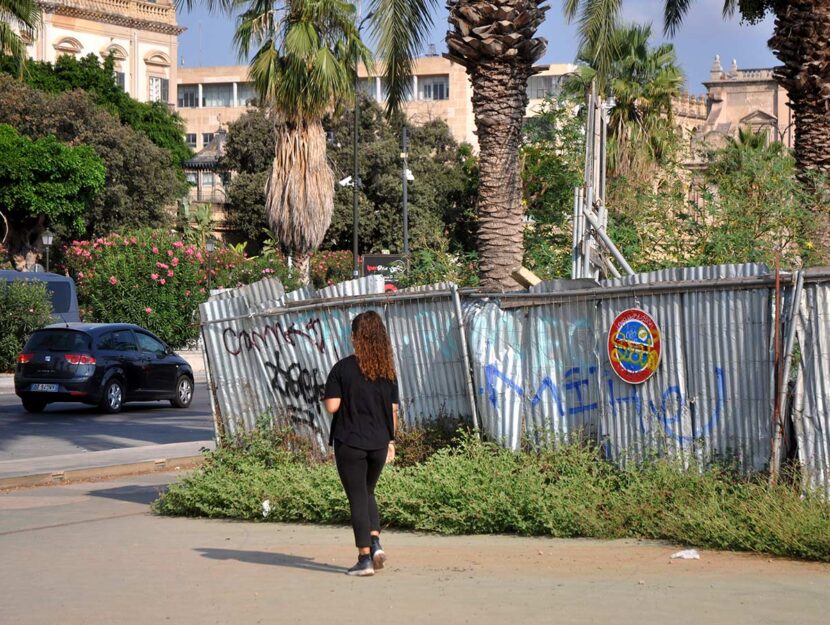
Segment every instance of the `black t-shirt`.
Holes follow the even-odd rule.
[[[396,382],[380,378],[372,382],[362,374],[357,363],[357,358],[353,355],[338,361],[329,373],[325,387],[324,399],[341,398],[341,404],[333,419],[330,443],[334,440],[359,449],[372,450],[384,448],[394,437],[394,427],[392,405],[398,403],[398,387]]]

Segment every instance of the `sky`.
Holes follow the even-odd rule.
[[[680,63],[687,77],[686,89],[694,94],[704,94],[705,90],[701,83],[708,78],[711,65],[716,54],[720,55],[722,64],[727,69],[735,58],[740,69],[771,67],[779,64],[765,44],[772,34],[773,18],[769,17],[757,25],[741,25],[740,18],[722,19],[723,0],[695,0],[677,35],[670,39],[662,35],[662,2],[658,0],[625,0],[623,18],[628,21],[654,24],[654,43],[669,41],[675,45]],[[179,38],[180,65],[188,67],[231,65],[240,63],[232,42],[235,20],[223,15],[213,15],[199,8],[190,11],[179,9],[178,23],[188,29]],[[553,0],[545,22],[537,33],[548,40],[547,52],[540,63],[567,63],[573,61],[577,47],[576,26],[567,24],[563,16],[561,0]],[[434,44],[438,53],[446,51],[444,40],[447,24],[447,12],[443,2],[439,0],[433,16],[434,22],[429,41]]]

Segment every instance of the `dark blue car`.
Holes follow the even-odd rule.
[[[161,340],[146,329],[130,324],[99,324],[69,323],[52,325],[34,332],[18,357],[15,375],[15,390],[27,412],[42,412],[50,402],[79,402],[99,406],[103,412],[117,413],[127,401],[168,400],[174,407],[187,408],[193,399],[194,378],[191,366]]]

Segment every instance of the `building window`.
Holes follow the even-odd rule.
[[[202,187],[214,187],[214,176],[213,172],[202,172],[201,176],[202,178]]]
[[[196,133],[190,133],[186,134],[186,145],[192,149],[195,149],[196,147],[197,136]]]
[[[449,75],[439,75],[437,76],[418,76],[418,100],[445,100],[449,98]]]
[[[373,77],[369,78],[360,78],[358,81],[358,92],[372,99],[376,99],[376,79]]]
[[[208,146],[213,139],[215,133],[202,133],[202,144],[203,148]]]
[[[237,88],[237,106],[255,106],[257,99],[257,94],[255,89],[253,83],[238,83]]]
[[[202,89],[203,95],[203,100],[202,105],[205,107],[231,107],[233,104],[233,85],[230,83],[223,83],[221,84],[204,84]]]
[[[183,108],[198,107],[198,85],[194,85],[180,85],[178,88],[178,107]]]
[[[154,102],[167,102],[169,98],[169,79],[152,76],[149,79],[149,101]]]
[[[126,87],[125,72],[116,71],[114,74],[115,76],[115,80],[116,84],[122,91],[126,91]]]
[[[560,90],[560,76],[533,76],[529,78],[527,85],[527,95],[529,99],[543,99],[550,96],[555,96],[559,94]]]
[[[194,172],[186,172],[185,175],[187,183],[192,186],[197,186],[198,182],[197,178],[197,174]],[[192,135],[187,135],[190,136]],[[194,136],[195,139],[195,135]]]

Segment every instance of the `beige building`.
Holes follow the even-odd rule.
[[[219,129],[236,120],[256,98],[248,73],[248,66],[241,65],[224,67],[178,68],[178,86],[177,110],[185,121],[188,144],[197,151],[206,147]],[[477,145],[471,99],[472,87],[463,67],[438,55],[418,58],[415,63],[411,91],[403,107],[412,123],[421,124],[436,118],[446,121],[456,141]],[[575,65],[559,64],[546,66],[528,82],[528,115],[533,115],[545,97],[558,92],[563,75],[575,70]],[[385,88],[383,78],[377,74],[368,75],[364,67],[360,65],[358,89],[382,104],[385,100]]]
[[[131,96],[140,101],[161,101],[174,105],[176,101],[176,59],[178,47],[178,35],[186,29],[177,26],[175,8],[170,0],[145,1],[135,0],[40,0],[43,22],[37,36],[28,46],[29,56],[35,60],[53,62],[61,55],[69,54],[80,58],[92,53],[103,59],[111,53],[115,59],[116,80]]]
[[[186,130],[186,141],[193,150],[198,152],[208,146],[218,130],[237,120],[255,101],[256,97],[253,85],[249,77],[247,65],[189,68],[180,66],[177,75],[177,94],[176,109],[184,121]]]
[[[708,80],[702,84],[706,87],[706,96],[683,96],[673,101],[675,119],[683,130],[686,141],[687,156],[686,165],[692,169],[699,169],[705,167],[707,151],[724,145],[728,137],[736,138],[740,129],[765,132],[771,141],[779,141],[789,148],[794,148],[794,121],[786,90],[775,80],[772,69],[739,69],[736,60],[732,61],[730,69],[725,71],[716,55]]]

